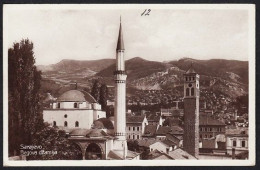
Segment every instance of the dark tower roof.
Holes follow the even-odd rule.
[[[125,50],[124,45],[123,39],[123,35],[121,23],[121,18],[120,16],[120,21],[119,34],[118,39],[117,46],[116,50]]]
[[[187,72],[185,73],[187,74],[196,73],[193,67],[193,63],[191,63],[191,65]]]

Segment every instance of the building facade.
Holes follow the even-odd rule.
[[[127,116],[126,119],[126,136],[128,140],[131,140],[142,139],[142,137],[144,134],[145,128],[148,124],[148,122],[146,116]]]

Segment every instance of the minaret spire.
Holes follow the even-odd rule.
[[[123,35],[122,31],[121,20],[121,15],[120,17],[120,21],[119,34],[118,39],[117,46],[116,50],[118,51],[119,50],[125,50],[124,47]]]
[[[116,51],[116,69],[114,73],[115,87],[115,108],[114,106],[115,112],[114,110],[115,116],[114,131],[115,135],[114,146],[113,144],[114,150],[120,151],[125,160],[127,153],[126,130],[126,80],[127,76],[125,71],[124,48],[123,35],[121,23],[121,15],[120,17],[120,22],[118,39]]]

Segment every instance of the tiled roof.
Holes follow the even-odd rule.
[[[139,139],[135,141],[137,141],[139,146],[149,147],[151,145],[158,141],[161,141],[153,138],[150,139]]]
[[[166,126],[163,126],[159,127],[156,133],[156,135],[166,135],[167,133],[174,134],[183,134],[183,129],[181,127],[177,126],[170,126],[172,127]]]
[[[176,149],[172,151],[171,151],[167,154],[175,160],[178,160],[185,159],[183,160],[188,159],[196,159],[196,158],[185,151],[179,148],[177,149]]]
[[[156,132],[157,128],[157,125],[146,125],[145,128],[143,137],[144,136],[154,136]]]
[[[171,146],[175,146],[176,144],[175,143],[171,141],[166,139],[166,140],[161,141],[161,142],[170,147]]]
[[[244,136],[244,137],[248,136],[248,128],[238,128],[234,129],[226,129],[226,135],[229,136]]]
[[[94,121],[93,125],[94,123],[94,128],[101,129],[114,129],[114,127],[112,121],[107,118],[101,118],[99,119],[95,121]]]
[[[152,160],[153,160],[161,156],[165,156],[170,159],[172,159],[172,157],[171,157],[165,153],[163,152],[161,152],[156,149],[155,150],[150,152],[149,155],[149,159]]]
[[[154,114],[150,114],[148,115],[147,116],[147,120],[150,121],[159,121],[160,120],[160,116],[158,116]]]
[[[209,116],[200,116],[199,119],[199,125],[206,125],[204,126],[208,125],[212,125],[215,126],[213,125],[218,126],[225,126],[225,123],[222,122],[218,120],[214,119]]]
[[[108,154],[108,159],[111,160],[124,160],[123,156],[124,158],[124,156],[121,151],[115,150],[111,150]],[[140,154],[138,153],[133,151],[127,150],[126,160],[127,159],[132,159],[138,156]]]
[[[127,116],[126,119],[126,123],[142,123],[145,117],[146,116]]]
[[[193,64],[191,64],[191,65],[187,72],[185,73],[187,74],[191,74],[196,73],[193,67]]]
[[[178,125],[182,122],[181,121],[179,118],[167,117],[165,121],[164,122],[165,127],[166,126],[171,126]]]
[[[181,141],[180,137],[181,136],[177,137],[174,135],[170,134],[166,134],[166,140],[168,140],[172,142],[176,145],[179,145],[177,144]]]

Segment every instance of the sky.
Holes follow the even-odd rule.
[[[220,9],[152,9],[148,16],[141,16],[145,9],[74,9],[57,9],[53,8],[49,9],[18,9],[6,11],[7,22],[4,26],[7,31],[8,48],[11,48],[14,42],[19,42],[22,38],[27,38],[34,43],[34,51],[37,65],[43,65],[54,64],[64,59],[87,60],[95,60],[107,58],[115,58],[116,54],[116,45],[118,37],[120,18],[121,14],[124,41],[125,47],[125,54],[126,60],[135,57],[139,57],[153,61],[166,61],[177,60],[186,57],[197,59],[223,59],[248,60],[248,44],[249,39],[248,30],[248,10]]]

